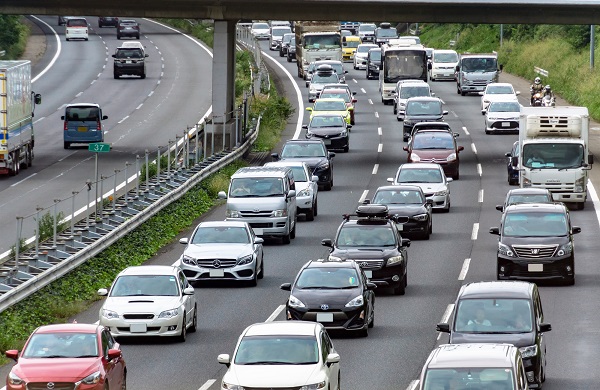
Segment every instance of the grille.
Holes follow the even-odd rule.
[[[548,258],[553,256],[557,248],[557,245],[539,246],[513,246],[513,248],[518,257],[523,258]]]
[[[422,162],[428,162],[440,164],[446,164],[447,162],[447,160],[445,159],[439,159],[433,158],[429,159],[425,158],[423,158],[419,161]]]
[[[494,122],[491,127],[494,128],[500,129],[513,128],[517,128],[519,127],[519,123],[517,121],[511,120],[499,120],[495,122]],[[505,123],[508,122],[510,126],[506,127],[501,124]]]
[[[51,387],[48,387],[48,383],[53,383],[55,387],[52,387],[52,389],[57,390],[72,390],[76,389],[74,383],[56,382],[33,382],[28,384],[27,385],[27,390],[47,390]]]
[[[122,316],[126,319],[130,320],[143,319],[147,319],[149,320],[154,318],[154,314],[149,313],[147,314],[139,314],[135,313],[137,314],[125,314]]]
[[[364,270],[380,269],[383,265],[383,260],[372,260],[358,259],[354,259],[355,262]]]
[[[270,210],[253,211],[251,210],[241,210],[240,213],[242,217],[269,217],[272,215],[272,211]]]
[[[404,224],[405,223],[409,222],[409,217],[405,216],[399,216],[401,217],[396,217],[397,222],[400,223]]]
[[[235,266],[237,262],[237,259],[197,259],[196,262],[199,267],[208,268],[229,268]]]

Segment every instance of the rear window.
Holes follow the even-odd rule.
[[[134,58],[143,57],[143,54],[141,49],[135,48],[129,48],[127,49],[121,49],[116,52],[116,58]]]
[[[67,22],[67,27],[87,27],[87,23],[86,19],[68,19]]]
[[[78,120],[83,121],[98,121],[100,118],[100,111],[98,107],[94,106],[90,106],[86,107],[66,107],[66,119],[76,121]]]

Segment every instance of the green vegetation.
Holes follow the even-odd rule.
[[[264,96],[260,96],[255,99],[252,109],[254,113],[262,112],[262,116],[260,130],[257,140],[253,146],[253,150],[258,151],[269,151],[273,149],[280,139],[282,130],[284,129],[288,119],[295,111],[287,99],[278,95],[275,88],[272,84],[269,97]]]
[[[11,60],[18,59],[23,54],[30,31],[28,27],[20,21],[21,16],[15,15],[0,15],[0,50],[3,50],[7,53],[0,59],[5,60]]]
[[[214,26],[212,21],[207,21],[188,19],[162,19],[161,22],[170,25],[188,33],[199,39],[203,42],[208,46],[212,48],[213,47],[214,37],[213,38]]]

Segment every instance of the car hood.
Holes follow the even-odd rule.
[[[157,315],[164,310],[176,308],[180,306],[180,300],[179,296],[128,296],[124,297],[108,297],[102,308],[117,312],[118,314],[127,313],[154,313]]]
[[[494,101],[508,101],[517,100],[517,96],[513,94],[488,94],[483,96],[482,95],[482,99],[489,102]]]
[[[413,149],[412,152],[417,155],[422,159],[427,159],[446,160],[449,155],[457,152],[453,149]]]
[[[362,294],[359,288],[347,289],[333,289],[329,290],[319,289],[304,289],[294,288],[292,291],[292,295],[304,303],[309,310],[317,308],[324,304],[328,305],[330,309],[343,309],[348,302],[357,296]]]
[[[284,198],[282,194],[281,197],[237,197],[229,198],[229,202],[234,202],[236,210],[272,211],[274,208],[274,206],[278,206],[279,202],[277,201]]]
[[[343,259],[355,259],[353,260],[362,259],[366,260],[379,259],[386,259],[397,254],[399,250],[395,247],[383,248],[360,247],[344,248],[337,248],[330,254],[333,256],[339,257]]]
[[[214,244],[189,244],[184,251],[184,255],[190,256],[196,258],[236,258],[253,253],[252,244],[248,243],[247,244],[233,243],[222,243]]]
[[[346,109],[344,110],[340,110],[330,111],[326,110],[322,111],[313,111],[313,115],[337,115],[345,117],[348,113],[348,110]]]
[[[252,29],[252,32],[255,34],[263,34],[268,33],[271,31],[268,29]]]
[[[520,112],[488,112],[486,115],[489,120],[508,119],[517,119],[517,121],[520,117]]]
[[[312,379],[318,372],[318,364],[304,365],[238,365],[232,364],[222,380],[226,382],[238,384],[247,388],[292,388],[299,387],[312,383],[318,379]]]
[[[515,345],[517,347],[521,347],[533,345],[535,342],[534,332],[522,333],[484,334],[478,333],[466,333],[452,332],[450,336],[450,344],[477,343],[506,343]]]
[[[420,187],[424,193],[431,193],[441,191],[447,189],[447,186],[443,183],[414,183],[410,182],[412,183],[396,183],[399,184],[406,184],[415,185]]]
[[[327,161],[327,157],[297,157],[295,158],[283,158],[279,161],[302,161],[306,163],[309,167],[310,168],[314,170],[318,165]]]
[[[20,358],[17,365],[12,369],[14,373],[26,382],[75,382],[98,370],[100,366],[99,358],[95,357],[93,358]]]
[[[507,245],[523,245],[527,246],[534,245],[563,245],[569,242],[569,236],[561,236],[539,237],[523,237],[501,236],[501,242]]]
[[[339,134],[344,131],[346,131],[346,127],[318,127],[314,128],[309,128],[309,131],[314,134],[321,135],[335,135]]]
[[[419,204],[387,204],[388,212],[391,216],[396,214],[400,216],[413,216],[419,214],[427,213],[428,212],[427,208],[423,205]]]

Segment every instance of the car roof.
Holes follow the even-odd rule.
[[[179,268],[175,266],[165,265],[141,265],[139,266],[131,266],[120,272],[118,276],[131,275],[178,275]]]
[[[441,345],[432,351],[427,366],[429,368],[459,368],[463,367],[476,368],[488,367],[501,368],[510,368],[512,366],[517,349],[513,345],[507,344],[494,344],[490,343],[484,344],[477,344],[468,343],[464,344],[447,344]]]
[[[331,261],[326,259],[318,259],[309,261],[303,269],[310,268],[354,268],[357,266],[353,260],[335,261]]]
[[[566,206],[562,203],[522,203],[520,204],[509,205],[505,210],[505,213],[518,212],[566,212],[567,210]]]
[[[507,195],[519,195],[528,194],[526,195],[535,194],[546,195],[550,193],[550,191],[546,189],[542,188],[536,188],[530,187],[528,188],[522,188],[512,189],[507,192]]]
[[[269,177],[278,176],[283,177],[289,169],[289,168],[282,166],[253,166],[249,167],[244,167],[237,170],[231,177],[235,179],[235,178],[252,176],[253,177]]]
[[[381,186],[376,189],[375,193],[379,192],[380,191],[388,191],[397,190],[395,191],[402,190],[412,190],[422,192],[422,191],[421,187],[413,185],[407,185],[401,184],[403,185],[391,185]]]
[[[138,22],[134,19],[121,19],[120,18],[119,23],[136,23]]]
[[[536,284],[524,281],[483,281],[479,282],[472,282],[462,286],[457,299],[498,298],[531,298],[535,285]]]
[[[247,222],[238,221],[234,221],[222,220],[220,221],[204,221],[199,223],[197,227],[215,227],[213,226],[220,227],[226,226],[239,227],[248,227]]]
[[[91,106],[100,108],[99,104],[93,103],[74,103],[72,104],[67,104],[65,108],[74,107],[89,107]]]
[[[421,122],[417,123],[413,126],[413,130],[417,129],[418,128],[429,129],[433,129],[442,130],[441,128],[447,129],[451,129],[449,123],[436,121],[437,122]],[[428,126],[433,126],[431,127]]]
[[[96,333],[100,325],[96,324],[74,323],[66,323],[62,324],[54,324],[41,326],[36,329],[34,333],[65,333],[69,332],[90,333]]]
[[[286,144],[305,143],[316,143],[323,144],[323,141],[320,139],[289,139],[291,140],[287,140],[284,144],[284,147]]]
[[[496,83],[489,83],[486,87],[486,88],[492,86],[508,86],[512,87],[514,86],[510,83],[498,82],[494,82]]]
[[[319,328],[323,326],[318,323],[306,321],[275,321],[271,322],[256,323],[247,327],[242,336],[256,336],[281,335],[316,336]]]
[[[265,163],[264,166],[271,167],[271,166],[292,167],[301,167],[303,166],[308,167],[308,166],[305,162],[301,161],[290,161],[287,160],[283,161],[276,161]]]
[[[432,101],[438,102],[442,105],[442,101],[437,97],[412,97],[407,99],[407,105],[409,101],[410,102],[418,101],[423,102],[434,102]]]
[[[418,132],[415,132],[414,131],[413,136],[421,135],[429,133],[437,133],[441,134],[446,135],[449,137],[453,137],[453,134],[444,129],[418,129]]]
[[[335,87],[337,88],[327,88],[327,92],[332,93],[341,93],[339,92],[348,93],[349,91],[349,89],[345,88],[339,88]],[[323,99],[325,98],[321,98],[319,99]]]

